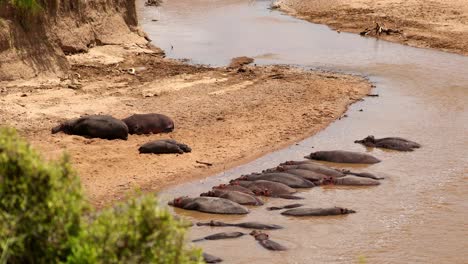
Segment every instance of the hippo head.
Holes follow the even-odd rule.
[[[187,202],[191,200],[190,198],[186,196],[181,196],[183,197],[176,198],[172,201],[171,201],[167,204],[175,207],[183,207]]]
[[[221,184],[217,186],[212,187],[214,188],[212,189],[222,189],[226,188],[226,184]]]
[[[322,181],[322,184],[325,185],[330,185],[335,184],[335,180],[334,177],[328,176],[330,177],[324,177]]]
[[[282,165],[295,165],[294,161],[286,161],[286,162],[279,164]]]
[[[172,120],[168,120],[164,122],[164,127],[165,127],[162,132],[165,133],[169,133],[173,131],[174,129],[174,122]]]
[[[51,131],[52,134],[55,134],[62,131],[67,134],[70,134],[71,132],[71,127],[69,123],[68,122],[64,122],[52,128]]]
[[[321,154],[320,156],[317,152],[313,152],[309,155],[304,157],[304,158],[317,160],[321,160]]]
[[[350,209],[344,208],[340,208],[341,215],[342,214],[347,214],[356,213],[356,211]]]
[[[207,191],[209,192],[201,193],[200,196],[203,197],[203,196],[214,197],[215,196],[215,192],[211,191]]]
[[[268,168],[270,169],[263,170],[262,173],[266,173],[275,172],[277,171],[277,168]]]
[[[257,240],[261,241],[263,240],[267,240],[269,239],[269,235],[260,231],[256,230],[254,230],[249,234],[252,236]]]
[[[278,166],[276,169],[276,171],[280,172],[284,172],[286,169],[282,166]]]
[[[361,140],[356,140],[355,143],[370,144],[375,144],[376,140],[375,142],[375,137],[372,135],[370,135],[365,138]]]

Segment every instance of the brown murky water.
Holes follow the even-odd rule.
[[[252,162],[198,182],[193,182],[161,192],[162,200],[181,195],[195,196],[217,184],[225,182],[240,175],[268,168],[286,160],[299,159],[314,150],[340,149],[369,152],[384,161],[378,164],[358,168],[388,176],[381,186],[370,188],[316,188],[299,193],[307,199],[303,202],[313,207],[340,206],[355,209],[358,213],[347,216],[297,219],[281,216],[277,211],[269,212],[264,207],[253,208],[247,216],[219,216],[179,210],[174,212],[191,220],[258,221],[282,225],[286,229],[270,232],[271,238],[290,248],[285,252],[270,252],[262,248],[249,236],[231,240],[200,242],[196,244],[208,252],[221,257],[228,263],[350,263],[365,260],[369,263],[468,263],[468,58],[430,50],[412,48],[344,33],[338,34],[324,26],[308,23],[267,9],[269,1],[167,0],[161,8],[141,8],[141,19],[144,28],[157,45],[165,49],[170,58],[189,58],[194,63],[225,65],[232,57],[245,55],[255,57],[258,64],[290,64],[305,67],[348,72],[367,76],[377,86],[373,92],[381,94],[379,98],[369,98],[352,106],[347,113],[349,117],[335,122],[322,132],[297,144],[265,156]],[[352,142],[371,134],[378,136],[400,136],[422,143],[424,148],[410,153],[366,149]],[[237,228],[221,228],[193,227],[189,238],[198,238],[209,234]],[[270,198],[268,206],[286,204],[292,201]]]

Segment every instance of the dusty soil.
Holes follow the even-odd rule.
[[[91,48],[88,53],[78,54],[66,57],[71,65],[70,78],[21,81],[0,82],[0,124],[13,126],[48,158],[55,158],[65,151],[71,155],[72,161],[81,178],[90,201],[98,207],[104,206],[123,198],[137,186],[146,191],[156,191],[166,186],[209,175],[242,163],[311,135],[322,129],[342,114],[349,104],[365,96],[372,86],[363,78],[332,73],[304,71],[284,66],[256,67],[245,66],[243,71],[192,66],[162,58],[159,50],[135,44],[130,45],[108,45]],[[121,119],[135,113],[143,113],[154,112],[166,114],[175,120],[176,128],[173,133],[143,136],[130,136],[127,141],[119,140],[112,141],[59,134],[52,135],[49,129],[62,120],[88,114],[110,114]],[[138,150],[139,145],[161,138],[173,138],[192,147],[193,153],[179,155],[139,155]],[[212,163],[212,166],[201,165],[197,161]]]
[[[468,1],[464,0],[305,0],[278,0],[275,4],[285,11],[315,23],[325,24],[336,30],[359,33],[366,29],[375,27],[375,22],[383,24],[388,28],[402,30],[402,34],[380,35],[379,38],[418,47],[434,48],[445,51],[468,55]]]

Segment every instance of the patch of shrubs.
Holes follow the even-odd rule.
[[[45,161],[28,143],[21,139],[13,129],[0,128],[0,263],[175,263],[202,263],[201,252],[195,249],[189,249],[185,244],[186,223],[175,219],[166,209],[159,207],[155,196],[146,196],[123,203],[111,208],[100,211],[96,211],[86,204],[78,177],[72,168],[67,156],[52,162]]]

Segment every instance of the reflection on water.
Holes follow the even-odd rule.
[[[461,56],[429,50],[413,48],[345,33],[338,34],[321,25],[314,25],[267,9],[269,1],[167,0],[161,8],[141,8],[141,23],[156,45],[166,50],[168,56],[174,58],[188,58],[195,63],[226,65],[233,56],[254,56],[258,64],[291,64],[305,67],[329,69],[365,75],[378,87],[373,91],[381,96],[355,104],[348,110],[348,117],[336,122],[320,133],[285,149],[272,153],[250,163],[198,182],[190,183],[164,191],[162,196],[166,198],[182,195],[196,195],[240,175],[271,167],[285,160],[300,159],[313,150],[343,149],[370,152],[382,160],[379,164],[368,166],[366,170],[388,176],[383,185],[373,188],[315,188],[300,193],[311,206],[340,206],[355,209],[359,213],[347,216],[297,219],[281,216],[278,211],[267,211],[265,207],[253,208],[247,216],[216,216],[180,210],[175,211],[193,221],[207,220],[240,221],[254,220],[283,225],[286,229],[270,232],[272,239],[291,248],[285,252],[270,252],[260,247],[250,236],[224,241],[205,241],[199,243],[206,251],[224,258],[228,263],[292,263],[355,262],[364,258],[370,263],[466,263],[468,243],[468,152],[468,58]],[[424,148],[410,153],[366,149],[352,142],[371,134],[381,137],[388,136],[401,136],[422,143]],[[223,230],[239,230],[234,228],[193,227],[190,238],[197,238]],[[286,204],[287,200],[269,199],[268,206]]]

